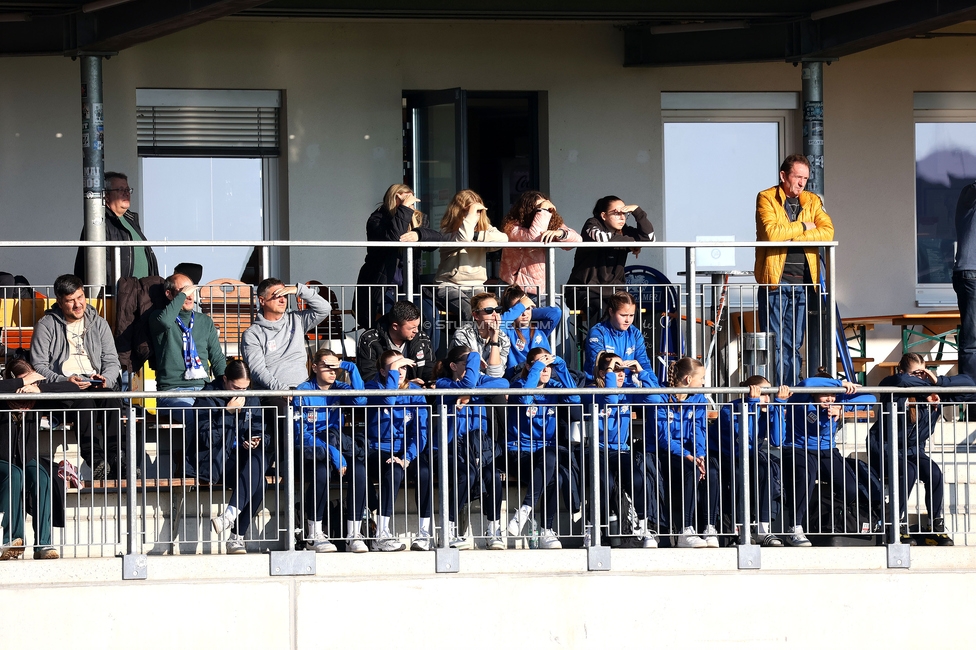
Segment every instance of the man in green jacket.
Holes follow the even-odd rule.
[[[165,308],[150,313],[149,324],[156,361],[156,375],[157,389],[161,391],[200,391],[210,378],[223,375],[226,364],[226,359],[220,345],[217,331],[211,318],[205,314],[193,311],[196,288],[187,276],[175,273],[164,281],[165,296],[172,302]],[[192,407],[195,399],[191,394],[186,397],[162,397],[157,400],[158,407],[171,408],[173,421],[184,421],[184,408]]]

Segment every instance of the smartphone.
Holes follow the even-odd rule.
[[[86,380],[91,384],[97,386],[101,386],[105,383],[102,379],[91,377]]]

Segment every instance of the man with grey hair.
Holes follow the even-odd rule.
[[[241,353],[250,370],[255,388],[274,390],[285,390],[306,381],[308,377],[306,338],[305,333],[326,318],[331,312],[331,304],[315,290],[301,283],[287,287],[281,280],[272,277],[262,280],[257,288],[260,309],[251,326],[246,329],[241,337]],[[307,308],[300,310],[288,310],[289,295],[295,295],[306,302]]]
[[[129,185],[127,177],[123,172],[105,172],[104,180],[105,234],[105,242],[122,241],[147,241],[140,226],[138,214],[130,210],[130,202],[133,191]],[[120,247],[120,268],[116,270],[119,277],[130,277],[141,278],[159,275],[157,260],[151,247]],[[85,279],[85,248],[79,248],[75,262],[75,275]],[[106,266],[108,279],[113,277],[114,255],[109,255]],[[83,228],[81,239],[86,240],[86,235]]]
[[[56,302],[35,325],[31,346],[31,361],[35,369],[50,382],[71,382],[87,393],[94,393],[99,390],[116,391],[119,387],[121,369],[112,332],[109,325],[87,301],[81,279],[73,275],[58,276],[54,284]],[[125,453],[119,456],[120,440],[119,415],[122,405],[121,399],[99,399],[91,394],[96,408],[105,409],[104,429],[108,454],[107,462],[97,437],[80,435],[79,444],[82,456],[92,469],[93,479],[109,478],[113,467],[124,472],[126,467]]]

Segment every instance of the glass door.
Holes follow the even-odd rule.
[[[466,187],[468,183],[466,106],[466,91],[457,88],[437,91],[404,91],[405,123],[405,182],[412,186],[420,201],[419,209],[429,216],[431,228],[439,229],[441,218],[455,193]],[[417,258],[418,270],[422,285],[432,282],[438,263],[436,252],[423,252]]]

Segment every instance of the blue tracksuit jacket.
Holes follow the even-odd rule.
[[[749,448],[750,452],[757,442],[767,438],[772,446],[782,446],[785,435],[784,410],[787,401],[775,398],[763,408],[760,399],[746,398],[749,414],[748,421],[749,427],[748,432]],[[743,400],[739,399],[721,408],[717,428],[709,428],[709,451],[728,456],[738,457],[740,450],[739,414]]]
[[[812,394],[795,394],[790,399],[786,414],[786,434],[783,446],[814,451],[819,450],[829,450],[835,448],[835,434],[843,423],[842,419],[835,420],[827,415],[827,409],[818,404],[812,404]],[[875,395],[865,394],[850,395],[836,394],[837,402],[846,411],[853,411],[857,402],[870,403],[877,402]],[[812,377],[799,382],[798,387],[831,387],[838,388],[842,386],[842,381],[830,378]]]
[[[408,388],[388,397],[380,397],[368,398],[367,403],[379,407],[369,409],[369,417],[367,431],[367,441],[370,449],[387,453],[402,454],[403,459],[412,462],[427,445],[428,406],[423,396],[409,393],[418,386],[411,383]],[[395,370],[389,373],[385,382],[378,373],[374,379],[366,383],[365,388],[395,390],[399,387],[400,372]]]
[[[342,411],[338,406],[363,405],[367,403],[366,397],[357,397],[349,391],[364,389],[364,385],[357,367],[349,362],[343,361],[340,365],[349,375],[351,385],[337,380],[329,390],[322,390],[320,395],[293,398],[293,407],[299,419],[295,421],[294,438],[296,447],[309,459],[323,460],[327,454],[336,469],[341,469],[346,464],[339,449],[329,442],[329,430],[338,432],[343,429],[344,423]],[[297,385],[297,390],[320,390],[317,382],[313,379]]]
[[[465,390],[475,388],[509,388],[509,382],[503,378],[495,378],[481,373],[481,355],[473,350],[467,357],[464,375],[457,381],[443,377],[436,380],[435,388],[454,391],[454,394],[439,397],[439,403],[446,402],[448,415],[448,442],[453,442],[455,435],[463,439],[469,431],[488,430],[487,410],[484,405],[484,397],[473,397],[466,405],[458,406],[455,399]],[[432,438],[433,449],[438,450],[439,436],[435,434]]]
[[[684,401],[678,401],[671,395],[656,395],[647,395],[646,402],[657,405],[655,417],[657,428],[658,447],[661,453],[667,452],[674,456],[682,457],[689,455],[704,457],[707,452],[707,415],[708,403],[707,396],[703,394],[690,394]]]
[[[537,307],[532,309],[532,325],[535,329],[534,333],[528,328],[517,329],[514,325],[515,321],[524,313],[525,307],[522,303],[518,303],[502,315],[502,322],[511,344],[506,368],[511,369],[525,362],[528,351],[536,347],[540,347],[552,352],[550,345],[549,336],[560,324],[562,317],[562,310],[558,307]],[[519,338],[520,332],[524,341]]]
[[[647,354],[645,340],[638,328],[632,325],[625,331],[616,330],[606,321],[602,321],[591,328],[586,340],[584,371],[587,380],[592,382],[595,362],[600,353],[606,351],[612,352],[624,360],[637,360],[644,370],[650,371],[653,382],[649,387],[660,387],[658,380],[653,374],[654,369],[652,363]],[[637,387],[636,379],[632,374],[624,381],[624,387]]]
[[[518,406],[508,406],[508,424],[507,447],[509,451],[528,452],[555,445],[557,404],[581,404],[579,395],[567,395],[559,396],[542,393],[536,395],[520,396],[512,398]],[[538,361],[532,364],[525,379],[519,377],[512,384],[512,388],[570,388],[575,387],[562,358],[556,357],[549,383],[544,386],[539,386],[540,376],[546,365]]]

